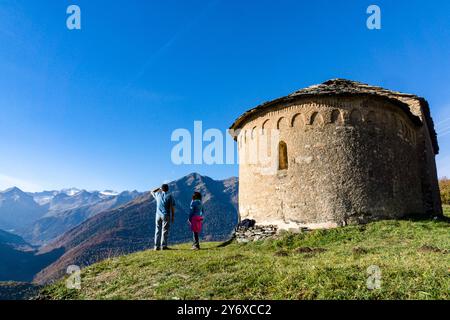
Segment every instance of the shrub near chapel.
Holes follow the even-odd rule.
[[[450,205],[450,178],[449,180],[446,176],[439,181],[439,185],[440,189],[442,203],[446,205]]]

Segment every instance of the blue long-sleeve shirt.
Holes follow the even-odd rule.
[[[156,214],[159,214],[165,216],[170,214],[170,211],[171,207],[175,207],[175,202],[172,195],[168,193],[162,191],[156,192],[156,193],[152,191],[151,193],[154,198],[156,201]]]
[[[197,216],[203,216],[204,212],[204,210],[202,202],[199,200],[193,200],[191,203],[190,208],[189,221],[191,221],[192,217]]]

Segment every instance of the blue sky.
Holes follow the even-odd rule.
[[[203,1],[85,0],[59,1],[0,0],[0,190],[15,184],[27,190],[56,189],[73,186],[86,189],[145,190],[194,171],[219,179],[237,175],[237,165],[174,166],[169,156],[174,143],[170,141],[171,133],[178,128],[192,129],[194,120],[203,120],[203,127],[225,129],[244,111],[264,101],[285,95],[300,88],[338,77],[347,78],[423,96],[429,100],[438,131],[441,153],[438,158],[439,176],[450,175],[450,122],[450,40],[450,1],[297,1],[231,1]],[[81,7],[82,31],[69,31],[66,27],[66,8],[73,3]],[[375,3],[382,9],[382,30],[366,29],[366,8]]]

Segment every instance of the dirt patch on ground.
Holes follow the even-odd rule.
[[[354,247],[352,250],[353,254],[360,255],[367,254],[369,252],[368,249],[361,247]]]
[[[278,257],[285,257],[289,255],[289,253],[288,252],[284,250],[282,250],[275,252],[275,254],[274,255]]]
[[[295,250],[294,252],[298,254],[308,254],[312,255],[325,252],[327,250],[323,248],[318,248],[304,247],[300,247],[296,249]]]
[[[442,249],[429,245],[424,245],[417,250],[420,252],[426,252],[439,253],[448,254],[449,252],[448,250]]]

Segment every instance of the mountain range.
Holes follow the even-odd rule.
[[[16,236],[4,231],[0,232],[0,259],[7,255],[10,257],[10,265],[0,270],[0,280],[27,281],[37,273],[34,279],[37,283],[46,283],[62,276],[69,265],[86,266],[106,258],[147,249],[153,246],[155,201],[150,193],[140,193],[136,191],[118,193],[113,191],[91,192],[72,188],[59,191],[46,191],[38,193],[25,193],[16,188],[1,193],[5,199],[4,203],[11,205],[11,197],[16,198],[16,207],[21,208],[27,207],[20,204],[20,199],[24,199],[33,212],[27,214],[26,210],[20,211],[25,227],[18,225],[8,216],[8,224],[1,225],[15,230]],[[197,191],[202,192],[205,210],[205,221],[202,235],[203,239],[220,241],[228,238],[238,221],[238,178],[233,178],[219,181],[194,173],[168,184],[176,200],[176,221],[171,227],[169,241],[175,243],[190,241],[191,235],[187,222],[192,192]],[[23,259],[22,255],[27,256],[27,264],[34,267],[29,270],[20,271],[24,276],[20,278],[10,276],[6,269],[11,270]],[[6,212],[14,212],[13,209],[0,205],[0,217]]]
[[[32,222],[37,220],[47,212],[46,206],[43,206],[34,201],[33,196],[24,192],[18,188],[14,187],[6,190],[0,193],[0,229],[13,231],[31,225]]]
[[[89,192],[83,190],[75,194],[71,195],[64,193],[60,193],[54,196],[46,206],[48,206],[48,210],[44,216],[32,223],[29,227],[19,230],[19,233],[28,241],[34,244],[41,245],[51,242],[67,231],[79,225],[79,224],[101,212],[114,208],[131,201],[141,194],[136,191],[125,191],[116,195],[110,194],[106,195],[97,191]]]
[[[16,187],[4,191],[0,193],[0,229],[13,232],[23,237],[26,241],[36,245],[43,245],[52,241],[65,232],[78,225],[89,218],[100,212],[117,207],[132,200],[141,194],[136,191],[125,191],[121,193],[117,193],[112,191],[94,191],[90,192],[74,188],[66,189],[59,191],[46,191],[35,193],[26,193]]]

